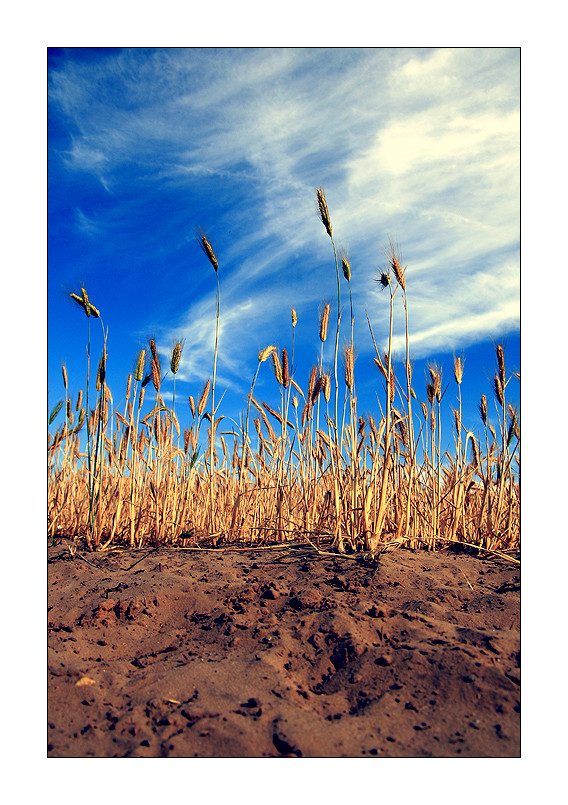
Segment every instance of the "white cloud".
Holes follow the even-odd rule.
[[[426,171],[431,175],[432,169],[464,163],[463,168],[474,165],[476,159],[491,163],[503,161],[503,150],[515,148],[519,137],[519,115],[514,112],[501,115],[454,116],[445,108],[435,115],[429,110],[408,116],[401,120],[393,121],[378,133],[376,142],[370,152],[361,160],[353,180],[357,184],[370,179],[369,171],[399,176],[408,172]],[[510,159],[505,157],[505,166]]]
[[[151,183],[169,182],[192,190],[203,177],[217,177],[242,194],[243,202],[235,207],[233,194],[229,211],[215,226],[235,228],[221,272],[223,360],[219,368],[235,382],[241,370],[240,356],[258,348],[258,328],[282,327],[290,304],[313,305],[334,292],[335,280],[331,247],[313,209],[313,186],[324,184],[337,239],[349,245],[353,266],[353,292],[362,334],[366,327],[363,311],[375,297],[372,279],[383,257],[378,245],[394,233],[409,264],[409,300],[415,349],[457,349],[463,343],[516,325],[520,275],[518,267],[519,148],[518,51],[493,48],[424,50],[354,49],[164,50],[141,55],[127,51],[97,67],[70,66],[54,73],[52,97],[73,120],[77,131],[71,144],[71,167],[93,172],[114,191],[127,165]],[[182,332],[192,344],[187,371],[196,375],[208,374],[213,348],[214,296],[193,302],[186,319],[171,325],[171,332]],[[366,335],[359,349],[370,348]]]

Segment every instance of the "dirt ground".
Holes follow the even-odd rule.
[[[72,556],[63,544],[48,549],[48,757],[398,757],[520,757],[520,565],[499,558],[446,551],[435,553],[399,549],[371,563],[359,559],[319,555],[309,546],[240,551],[148,551]]]

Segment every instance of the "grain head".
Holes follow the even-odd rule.
[[[475,466],[479,466],[481,462],[480,461],[480,457],[479,448],[476,440],[472,433],[467,434],[471,440],[473,461]]]
[[[484,425],[487,426],[487,398],[485,394],[481,394],[481,399],[479,405],[479,409],[482,420]]]
[[[373,359],[375,363],[382,375],[383,375],[384,379],[388,381],[388,373],[382,361],[379,356]]]
[[[213,267],[216,273],[218,272],[218,261],[213,248],[207,236],[200,230],[198,236],[197,234],[197,239],[202,250],[209,260]]]
[[[331,377],[329,373],[323,374],[323,392],[326,403],[329,403],[331,390]]]
[[[49,417],[48,424],[51,425],[54,420],[59,412],[63,404],[63,401],[59,401],[52,410]]]
[[[322,376],[319,376],[316,381],[314,387],[311,398],[311,404],[314,405],[321,390],[322,390],[323,380]]]
[[[279,358],[278,353],[275,349],[271,354],[273,366],[274,373],[278,383],[283,386],[283,380],[282,369]]]
[[[330,310],[330,303],[326,303],[321,313],[320,320],[320,327],[319,336],[322,343],[326,342],[327,335],[329,318]]]
[[[106,374],[106,353],[103,352],[103,354],[100,359],[97,372],[96,385],[96,389],[99,390],[102,388],[105,382]]]
[[[400,265],[399,261],[394,253],[391,258],[391,267],[396,279],[398,283],[401,287],[403,291],[405,291],[406,285],[405,281],[405,277]]]
[[[332,227],[326,200],[323,188],[316,188],[316,198],[318,214],[330,238],[332,238]]]
[[[340,251],[340,257],[342,268],[343,273],[346,280],[350,283],[351,275],[351,268],[349,256],[348,251],[342,248]]]
[[[199,418],[204,412],[208,397],[210,391],[211,383],[210,379],[208,379],[202,391],[198,405],[197,412]]]
[[[259,363],[264,363],[276,349],[276,346],[270,345],[261,350],[258,355],[258,359]]]
[[[497,373],[494,378],[494,389],[495,395],[500,405],[503,406],[504,404],[504,397],[503,386],[501,382],[500,378]]]
[[[454,376],[457,384],[461,385],[463,377],[463,364],[464,362],[462,358],[458,356],[458,357],[454,356]]]
[[[504,388],[506,384],[506,377],[505,366],[504,351],[502,345],[498,344],[495,348],[497,357],[499,377],[502,388]]]
[[[282,384],[284,388],[288,387],[290,379],[289,372],[289,366],[287,350],[284,348],[282,351]]]
[[[157,364],[159,371],[160,367],[160,363],[155,340],[152,336],[149,341],[149,345],[152,358]]]
[[[152,357],[152,381],[155,389],[158,394],[160,387],[161,383],[160,368],[159,362]]]
[[[139,353],[137,360],[134,377],[137,382],[143,381],[144,372],[145,358],[146,352],[143,348]]]
[[[171,372],[175,375],[178,371],[182,353],[184,345],[184,341],[183,339],[174,343],[170,359],[170,366]]]

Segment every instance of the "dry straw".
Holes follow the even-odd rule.
[[[365,551],[367,559],[399,545],[437,549],[453,542],[507,555],[519,546],[519,413],[506,397],[505,349],[496,345],[497,370],[491,386],[498,403],[497,432],[488,419],[486,394],[478,404],[486,436],[482,443],[467,427],[462,409],[463,358],[454,357],[453,368],[459,403],[453,413],[451,448],[442,449],[442,366],[428,366],[425,397],[412,411],[412,366],[409,355],[406,267],[392,241],[386,250],[387,263],[377,282],[388,292],[390,315],[378,308],[375,316],[388,323],[388,347],[379,353],[367,316],[375,347],[380,415],[358,415],[354,371],[353,308],[351,303],[351,336],[343,350],[343,377],[337,377],[337,346],[341,320],[340,268],[351,292],[351,265],[346,250],[338,258],[325,194],[320,187],[315,191],[318,215],[332,241],[338,286],[336,345],[332,369],[323,368],[323,345],[327,338],[331,305],[326,302],[319,314],[319,361],[311,368],[303,391],[294,378],[294,340],[298,317],[292,306],[292,352],[270,345],[260,350],[245,413],[215,438],[222,417],[214,400],[219,326],[219,261],[208,237],[200,231],[198,243],[217,274],[217,312],[213,374],[198,395],[187,397],[193,425],[182,431],[174,408],[176,378],[182,361],[183,339],[172,343],[168,373],[162,378],[156,340],[138,352],[135,368],[128,378],[124,412],[115,410],[106,375],[106,335],[96,374],[96,401],[79,393],[73,414],[67,371],[62,367],[65,396],[49,413],[49,424],[56,428],[49,438],[49,535],[84,538],[88,548],[102,550],[123,543],[132,548],[165,545],[173,547],[210,547],[213,542],[251,547],[276,541],[315,539],[321,547],[339,552]],[[394,312],[393,299],[397,293],[403,298],[407,352],[397,372],[392,356]],[[278,404],[268,399],[260,404],[253,396],[255,381],[269,357],[280,388],[273,391]],[[70,298],[89,318],[100,316],[83,287]],[[258,441],[254,447],[248,435],[250,405],[260,413],[253,419]],[[143,412],[145,388],[152,379],[157,395]],[[335,412],[329,412],[332,371],[335,379]],[[342,422],[337,413],[339,384],[344,397]],[[161,386],[174,385],[169,406]],[[293,385],[292,407],[294,422],[287,420]],[[203,419],[212,426],[200,434]],[[270,422],[280,423],[278,437]]]
[[[350,392],[352,392],[354,387],[354,353],[352,345],[347,345],[344,350],[344,377],[345,383]]]

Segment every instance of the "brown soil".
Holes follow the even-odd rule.
[[[402,550],[382,556],[376,565],[351,558],[321,556],[309,547],[219,552],[165,551],[84,555],[92,566],[60,546],[49,549],[48,578],[48,757],[520,757],[520,567],[505,560],[448,552],[433,553]]]

